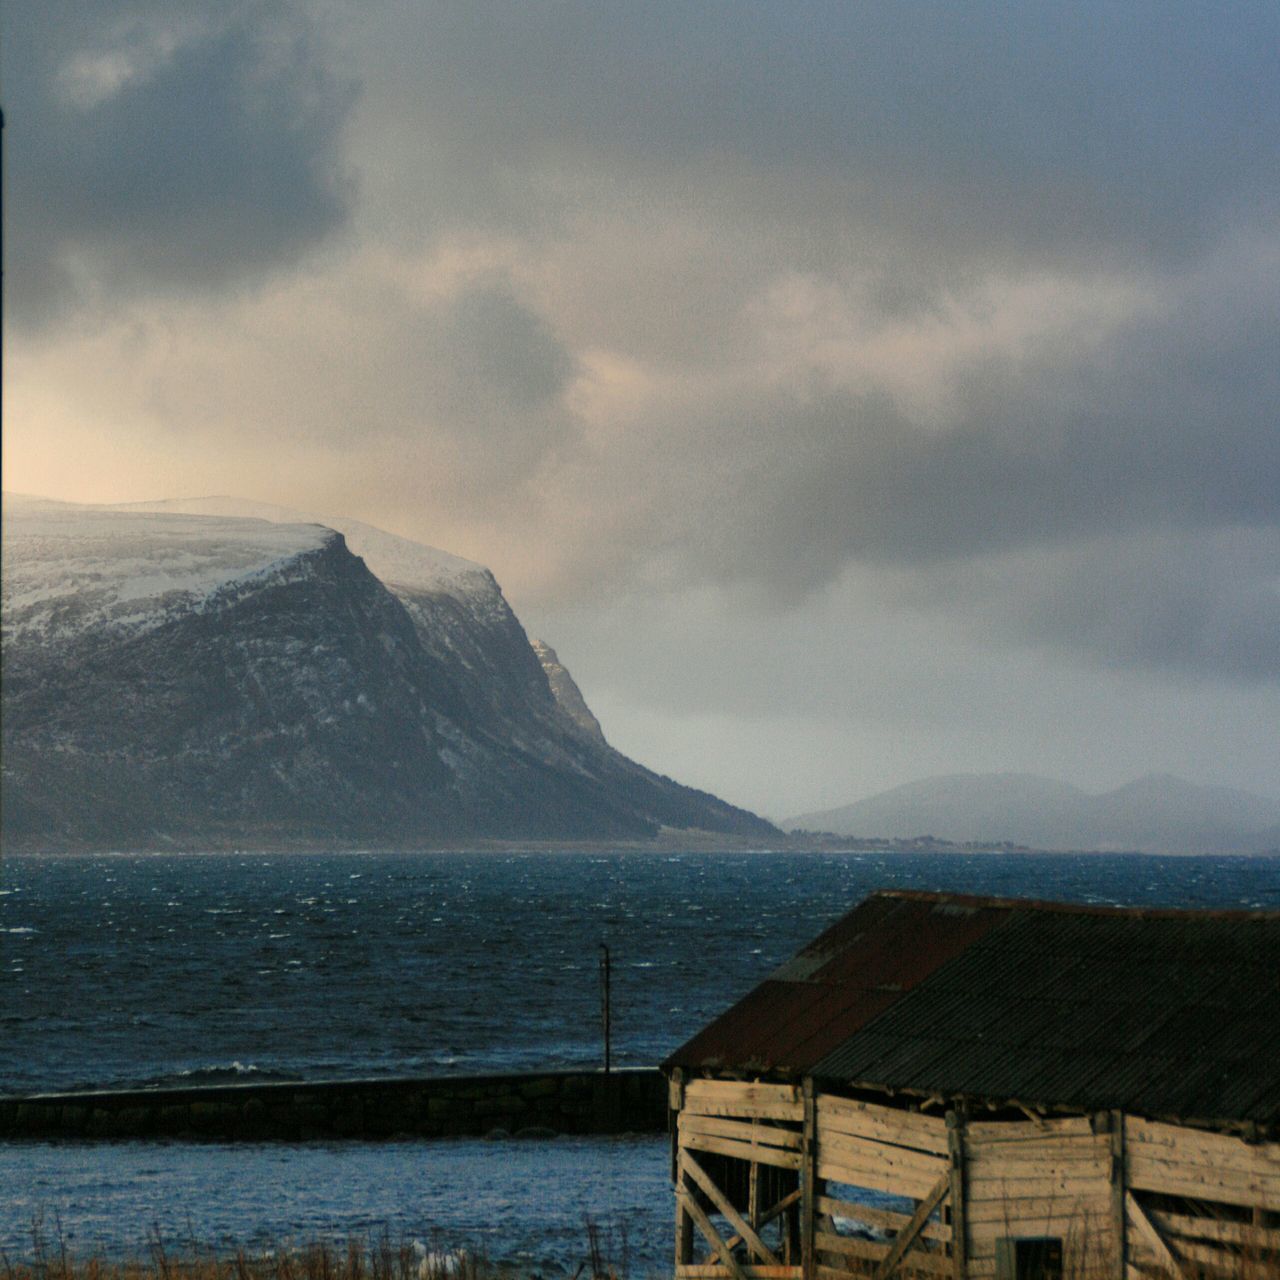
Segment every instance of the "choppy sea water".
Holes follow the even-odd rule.
[[[620,1065],[654,1063],[872,889],[894,887],[1144,905],[1280,907],[1280,859],[1046,855],[537,853],[519,854],[194,855],[7,858],[0,864],[0,1092],[263,1078],[455,1073],[596,1064],[600,1061],[598,959],[602,942],[612,958],[614,1058]],[[617,1191],[599,1225],[616,1235],[626,1223],[629,1257],[639,1275],[668,1258],[669,1203],[662,1141],[559,1140],[537,1144],[407,1143],[329,1147],[195,1147],[156,1144],[0,1145],[0,1245],[12,1256],[29,1255],[33,1214],[59,1218],[73,1245],[114,1253],[136,1251],[145,1228],[211,1244],[389,1230],[420,1236],[434,1229],[476,1242],[493,1258],[537,1258],[574,1268],[585,1234],[584,1184],[594,1181]],[[466,1204],[486,1204],[483,1240]]]

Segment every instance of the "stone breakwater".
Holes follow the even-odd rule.
[[[597,1134],[667,1131],[667,1082],[655,1067],[609,1072],[548,1072],[477,1076],[300,1082],[269,1082],[125,1091],[91,1091],[0,1097],[0,1139],[51,1138],[289,1141],[484,1136],[549,1137],[558,1134]]]

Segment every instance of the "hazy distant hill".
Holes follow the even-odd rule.
[[[1132,850],[1152,852],[1255,852],[1280,845],[1280,802],[1230,788],[1198,785],[1169,775],[1150,775],[1104,794],[1091,794],[1066,783],[1024,773],[942,775],[907,784],[843,807],[800,815],[787,821],[783,826],[868,838],[909,838],[926,834],[953,841],[1004,841],[1049,850]]]
[[[644,837],[664,826],[750,836],[777,834],[763,819],[645,769],[609,746],[573,682],[549,648],[536,653],[487,568],[352,521],[338,531],[308,515],[223,499],[108,509],[5,496],[3,570],[3,829],[5,840],[38,846],[181,847],[326,843],[335,839],[385,846],[485,838],[558,840]]]

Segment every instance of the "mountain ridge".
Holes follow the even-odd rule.
[[[1007,772],[986,774],[947,774],[913,781],[844,806],[797,815],[782,824],[786,829],[821,830],[858,838],[906,839],[926,835],[957,842],[1006,842],[1050,851],[1061,850],[1221,853],[1249,853],[1275,849],[1280,841],[1280,802],[1237,789],[1193,783],[1166,773],[1149,774],[1102,793],[1091,793],[1069,783],[1032,774]]]
[[[324,844],[329,838],[389,845],[477,839],[644,839],[666,826],[759,838],[778,833],[761,818],[655,773],[616,752],[554,694],[547,672],[489,570],[427,547],[357,524],[354,535],[368,556],[355,555],[342,531],[276,507],[293,522],[175,510],[176,503],[85,506],[4,496],[4,833],[7,844],[150,847],[217,842]],[[369,565],[395,561],[400,582],[391,587]]]

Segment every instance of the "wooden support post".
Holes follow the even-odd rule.
[[[1112,1228],[1115,1236],[1114,1251],[1114,1274],[1118,1280],[1124,1280],[1128,1259],[1126,1198],[1127,1188],[1124,1113],[1120,1110],[1113,1110],[1109,1113],[1110,1127],[1111,1180],[1111,1204]]]
[[[611,1005],[611,963],[609,947],[601,942],[600,947],[601,954],[600,961],[603,1056],[604,1073],[608,1075],[611,1070],[611,1036],[612,1028]]]
[[[808,1075],[803,1082],[803,1121],[800,1176],[801,1203],[800,1222],[800,1254],[803,1280],[813,1280],[816,1274],[815,1227],[817,1156],[816,1113],[815,1089],[813,1078]]]
[[[949,1179],[949,1194],[951,1241],[954,1280],[965,1280],[967,1270],[968,1242],[965,1177],[965,1137],[966,1113],[963,1105],[959,1104],[946,1114],[947,1135],[950,1164]]]
[[[669,1096],[671,1135],[671,1175],[675,1190],[675,1261],[677,1268],[693,1263],[693,1222],[688,1212],[684,1173],[680,1163],[681,1143],[679,1119],[684,1097],[684,1085],[683,1072],[678,1068],[673,1071],[669,1088]]]
[[[759,1174],[760,1165],[758,1161],[753,1160],[750,1164],[749,1176],[748,1215],[751,1226],[758,1231],[760,1227]]]

